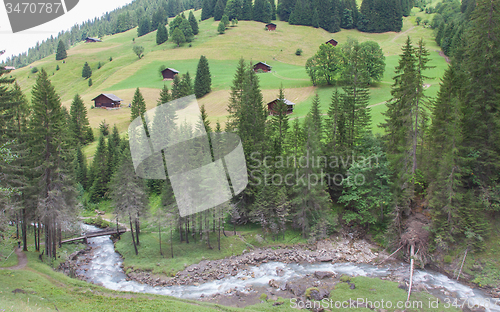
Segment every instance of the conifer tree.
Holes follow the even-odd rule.
[[[62,60],[66,58],[67,58],[67,54],[65,45],[63,41],[61,40],[59,40],[59,41],[56,54],[56,60]]]
[[[200,98],[211,91],[211,77],[208,60],[202,55],[200,58],[197,69],[194,85],[194,93],[196,98]]]
[[[131,121],[135,120],[138,117],[143,117],[146,112],[146,104],[144,99],[138,87],[135,92],[134,97],[131,104]]]
[[[73,216],[75,204],[75,193],[72,168],[72,160],[69,151],[69,133],[65,119],[65,114],[61,104],[60,99],[48,78],[46,71],[42,68],[32,89],[32,104],[33,112],[30,122],[30,134],[29,141],[31,161],[36,170],[33,181],[38,194],[38,212],[45,229],[45,253],[49,258],[56,257],[57,233],[63,221]]]
[[[222,0],[217,0],[214,10],[213,16],[215,21],[220,21],[224,13],[225,7],[225,2]]]
[[[188,19],[192,29],[193,35],[197,35],[199,31],[198,23],[193,13],[193,11],[190,11]]]
[[[85,63],[82,70],[82,77],[86,79],[91,77],[92,75],[92,71],[88,63],[89,62],[85,62]]]
[[[213,11],[212,0],[203,0],[202,5],[201,19],[202,21],[207,19],[213,16]]]
[[[70,130],[75,140],[80,144],[84,145],[94,140],[93,133],[88,120],[87,115],[87,111],[83,102],[80,96],[76,94],[72,102],[70,110],[71,119],[69,123],[70,125]]]
[[[93,159],[91,171],[93,180],[91,185],[89,191],[90,198],[92,202],[97,203],[98,202],[107,196],[108,188],[108,184],[110,179],[108,167],[109,161],[108,163],[109,156],[106,144],[105,138],[102,134],[99,138],[97,148]]]
[[[86,158],[83,154],[80,144],[77,145],[77,150],[75,160],[75,174],[76,182],[78,183],[86,190],[88,189],[87,170],[87,163]]]
[[[254,2],[253,11],[253,20],[262,22],[267,23],[271,22],[272,9],[271,5],[268,0],[257,0]]]
[[[271,126],[274,133],[273,135],[274,139],[275,153],[277,155],[281,155],[284,151],[285,140],[289,126],[288,110],[288,106],[284,103],[285,96],[282,84],[281,83],[278,96],[278,100],[274,107],[275,113],[272,117],[271,122]]]
[[[220,21],[218,25],[218,26],[217,30],[219,34],[224,34],[226,29],[224,22]]]
[[[180,89],[181,97],[187,96],[193,94],[194,92],[192,80],[190,77],[190,76],[189,72],[185,72],[187,73],[183,75],[181,80]]]
[[[145,189],[144,180],[138,177],[135,173],[129,149],[127,147],[123,152],[120,158],[120,164],[115,174],[112,179],[111,186],[111,196],[115,209],[115,213],[123,218],[129,219],[130,227],[134,249],[137,256],[138,252],[137,246],[139,242],[135,240],[138,238],[137,225],[138,217],[148,205],[148,198]],[[136,224],[136,235],[134,235],[134,229],[133,224]]]
[[[160,92],[160,96],[157,102],[157,106],[170,102],[172,100],[171,95],[167,86],[165,84]]]
[[[179,29],[183,32],[186,42],[191,42],[194,36],[191,26],[190,22],[188,20],[184,19],[183,20],[180,26],[179,25]]]
[[[233,20],[234,18],[239,19],[241,19],[242,15],[242,7],[243,5],[242,0],[228,0],[225,9],[224,14],[227,15],[229,20]]]
[[[156,41],[157,45],[161,45],[162,44],[168,40],[168,32],[165,26],[166,25],[160,24],[158,27],[156,38]]]
[[[171,96],[172,100],[174,100],[182,97],[181,90],[181,80],[179,76],[180,75],[175,75],[172,83]]]
[[[244,20],[252,20],[253,16],[253,11],[252,0],[243,0],[242,13],[241,19]]]

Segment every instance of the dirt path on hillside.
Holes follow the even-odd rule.
[[[18,257],[18,264],[15,266],[3,268],[0,268],[0,270],[17,270],[22,269],[26,266],[28,261],[26,256],[22,250],[22,248],[16,248],[15,252]]]
[[[412,26],[412,27],[405,31],[396,35],[391,41],[392,42],[393,42],[402,36],[405,35],[415,28],[417,26]]]
[[[447,63],[450,63],[450,58],[444,54],[445,53],[441,50],[437,50],[435,51],[440,53],[438,54],[442,57],[444,57]]]
[[[275,72],[272,72],[273,76],[274,76],[278,78],[286,80],[303,81],[309,81],[309,79],[297,78],[288,78],[280,75]]]

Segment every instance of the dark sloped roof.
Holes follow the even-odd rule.
[[[101,40],[99,38],[87,37],[86,40],[92,40],[96,41],[101,42]]]
[[[273,67],[264,62],[259,62],[255,64],[254,67],[258,65],[258,64],[262,64],[270,68],[271,68]]]
[[[96,97],[93,99],[91,100],[93,101],[95,100],[102,95],[108,98],[113,101],[123,101],[125,100],[121,99],[115,95],[113,94],[100,94],[100,95]]]
[[[267,24],[266,25],[266,26],[271,25],[277,26],[277,25],[273,23],[269,23]]]
[[[162,73],[167,70],[169,70],[175,73],[179,73],[180,72],[172,68],[167,68],[163,70]]]
[[[296,104],[286,99],[283,99],[284,103],[287,105],[296,105]],[[272,101],[267,104],[270,104],[276,101],[276,102],[280,100],[281,99],[276,99]]]

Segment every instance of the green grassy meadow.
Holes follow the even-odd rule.
[[[178,47],[170,41],[158,46],[155,41],[156,31],[138,38],[136,29],[103,38],[103,43],[79,43],[68,49],[68,57],[64,62],[55,60],[54,54],[30,65],[39,69],[44,68],[48,73],[65,106],[69,108],[72,99],[77,93],[81,95],[89,111],[88,115],[91,126],[96,129],[102,120],[117,125],[121,134],[126,132],[130,119],[129,104],[132,100],[135,89],[140,87],[149,110],[154,107],[164,84],[170,87],[172,81],[162,81],[157,69],[162,65],[174,68],[183,73],[189,72],[194,80],[200,55],[205,55],[209,61],[212,78],[212,92],[199,100],[199,105],[205,105],[211,123],[219,121],[224,125],[227,115],[227,106],[230,87],[238,60],[242,57],[249,62],[265,61],[273,67],[272,72],[258,74],[265,103],[276,98],[280,84],[284,86],[286,98],[297,104],[292,118],[302,118],[307,114],[314,94],[319,93],[322,111],[326,112],[334,87],[313,87],[304,69],[305,61],[315,54],[320,44],[334,37],[340,44],[350,37],[361,41],[372,40],[378,42],[386,57],[386,69],[383,79],[370,88],[371,96],[370,102],[374,132],[380,132],[378,125],[383,119],[381,113],[385,111],[385,103],[390,97],[390,90],[401,47],[409,35],[415,44],[422,37],[430,51],[431,65],[436,67],[427,71],[428,96],[435,96],[439,87],[439,82],[447,66],[445,59],[439,55],[439,48],[434,41],[432,29],[415,25],[415,17],[432,20],[432,16],[414,8],[410,17],[405,17],[402,31],[377,34],[362,33],[356,30],[344,30],[333,34],[321,29],[303,26],[293,26],[277,20],[277,30],[273,32],[264,31],[264,24],[252,21],[240,21],[236,27],[230,27],[223,36],[216,32],[217,24],[212,18],[199,23],[200,31],[192,43],[186,43]],[[125,100],[121,110],[90,109],[94,102],[90,100],[101,93],[112,93]],[[37,76],[27,66],[12,72],[28,98]],[[89,87],[87,81],[80,76],[84,62],[89,63],[93,71],[93,86]],[[145,47],[145,56],[140,60],[132,51],[134,44]],[[85,153],[92,158],[95,143],[86,147]],[[303,50],[302,56],[296,56],[294,51],[299,48]],[[202,10],[197,10],[194,15],[199,19]],[[99,61],[103,67],[98,69]],[[61,69],[56,71],[57,64]]]

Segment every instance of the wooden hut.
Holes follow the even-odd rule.
[[[326,44],[330,44],[335,47],[336,45],[337,47],[338,42],[336,40],[332,39],[330,39],[330,40],[326,42]]]
[[[267,104],[268,110],[270,115],[276,115],[277,113],[276,109],[275,111],[275,106],[280,99],[276,99],[272,101],[268,103]],[[296,105],[296,104],[286,99],[283,99],[284,102],[287,106],[287,114],[289,114],[293,113],[294,106]]]
[[[121,103],[123,100],[112,94],[100,94],[100,95],[93,99],[91,100],[95,102],[95,107],[98,108],[98,107],[105,108],[119,108]]]
[[[276,24],[272,23],[268,23],[266,26],[267,30],[270,31],[275,31],[277,26]]]
[[[256,72],[259,72],[257,71],[261,70],[265,72],[270,72],[272,67],[264,62],[259,62],[253,66],[253,70]]]
[[[161,72],[163,77],[163,80],[169,80],[174,79],[175,75],[179,74],[179,71],[176,70],[172,68],[166,68]]]
[[[87,37],[85,40],[85,43],[90,43],[99,42],[103,42],[100,39],[91,37]]]

